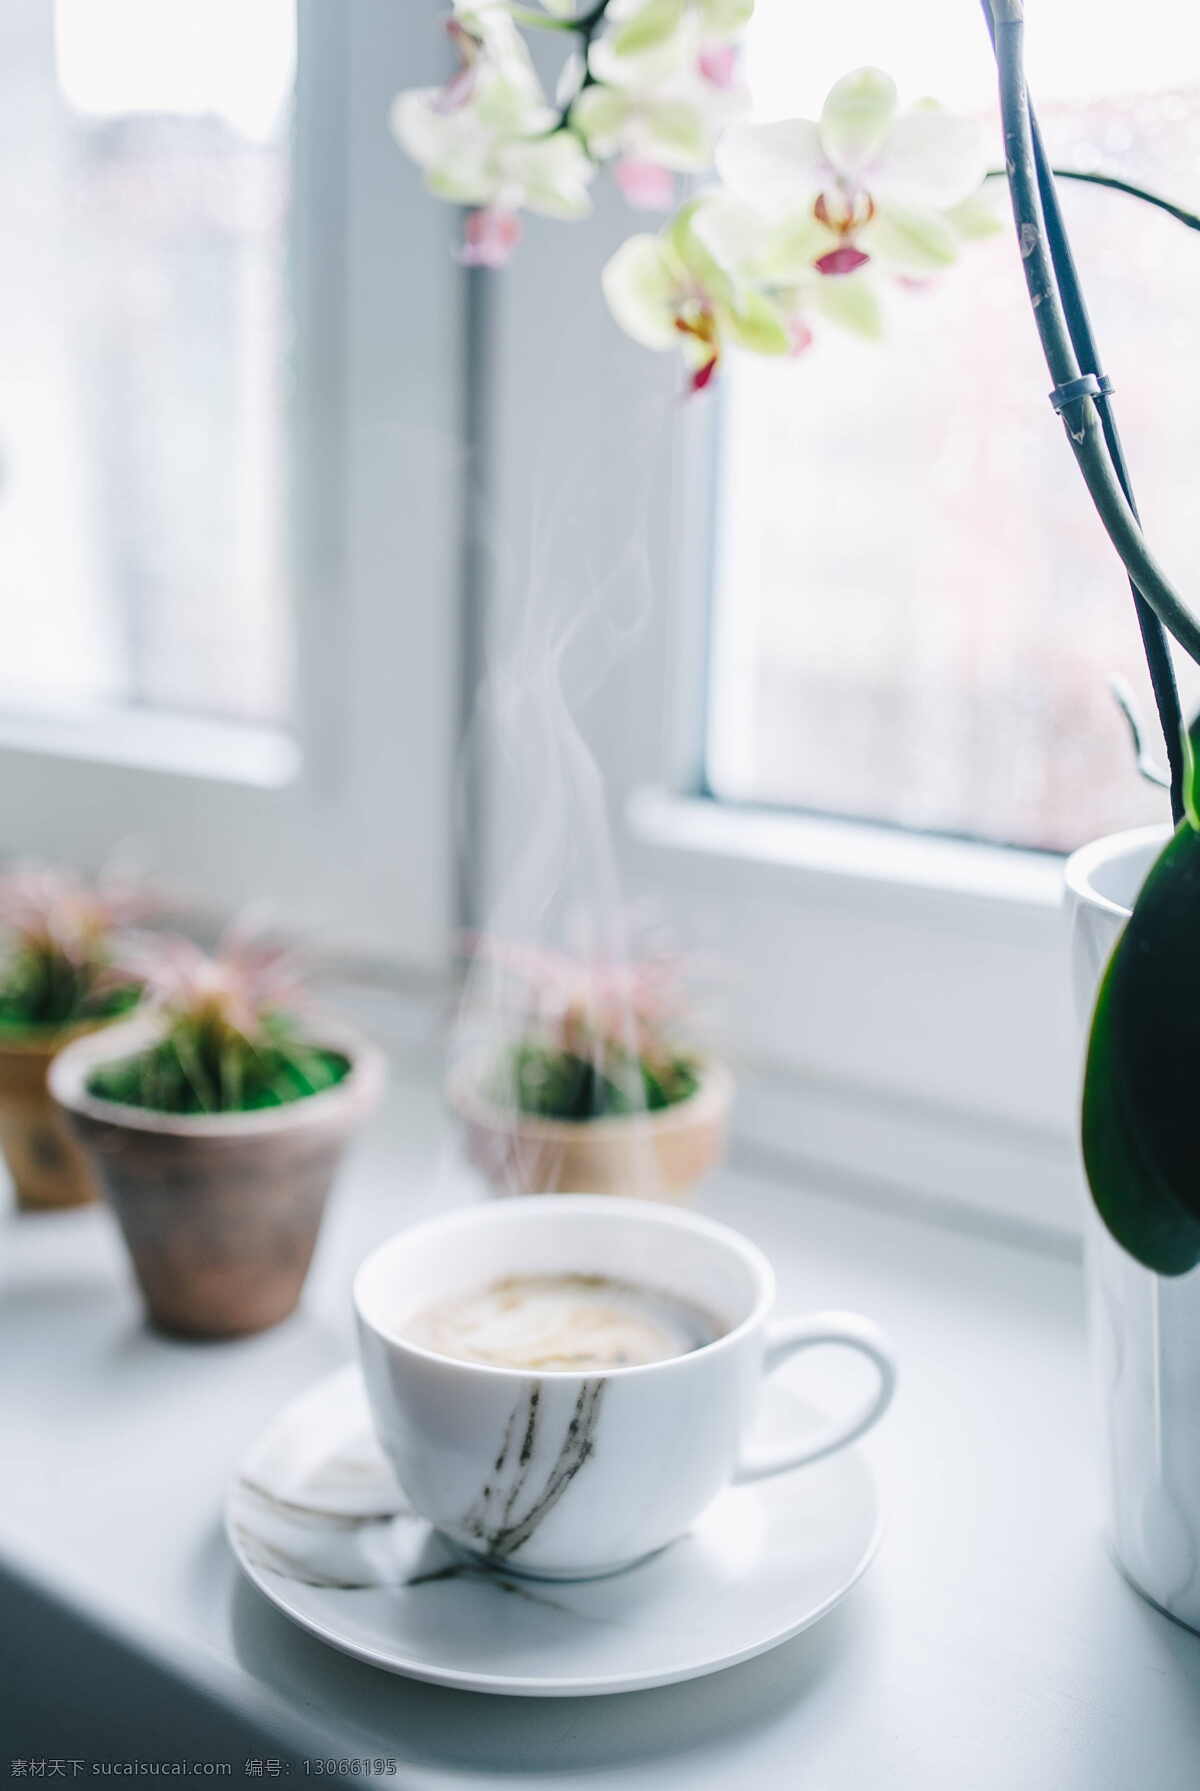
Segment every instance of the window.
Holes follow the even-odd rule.
[[[504,674],[528,672],[513,642],[567,643],[561,663],[572,717],[605,776],[624,893],[653,896],[681,943],[721,970],[728,1039],[745,1069],[736,1122],[750,1145],[1035,1225],[1076,1226],[1080,1185],[1071,1119],[1080,1058],[1063,952],[1059,862],[1049,853],[1128,820],[1164,815],[1162,797],[1139,784],[1106,676],[1124,668],[1144,693],[1130,603],[1051,414],[1010,231],[979,248],[934,291],[900,293],[890,338],[876,349],[830,336],[794,365],[732,363],[717,394],[683,404],[676,367],[622,339],[599,297],[599,269],[640,220],[601,185],[593,223],[569,227],[531,219],[519,256],[488,288],[491,639]],[[1187,482],[1198,444],[1165,390],[1194,351],[1200,240],[1106,192],[1067,194],[1142,508],[1178,577],[1197,564]],[[1057,156],[1135,171],[1193,201],[1200,101],[1172,95],[1195,28],[1163,0],[1149,0],[1148,28],[1132,41],[1116,7],[1066,0],[1029,20],[1030,74]],[[886,0],[812,14],[780,0],[757,0],[749,71],[764,117],[814,112],[835,77],[868,60],[889,68],[908,97],[927,91],[995,120],[995,74],[980,12],[955,0],[928,0],[919,29]],[[538,857],[537,878],[612,887],[594,814],[576,801],[561,824],[560,764],[579,755],[527,725],[514,753],[502,717],[487,769],[495,784],[521,773],[524,809],[490,802],[493,904]]]
[[[283,555],[289,112],[296,50],[293,0],[183,8],[133,0],[12,6],[0,96],[11,136],[0,162],[0,221],[10,266],[25,270],[0,292],[0,376],[5,486],[0,512],[0,622],[8,647],[0,673],[0,703],[11,713],[131,706],[282,726],[290,718],[290,621]]]
[[[440,75],[439,1],[357,0],[352,8],[311,0],[7,0],[0,32],[0,225],[6,249],[0,342],[0,853],[98,862],[133,836],[158,876],[184,899],[219,913],[263,899],[284,923],[320,930],[331,945],[427,968],[443,961],[453,923],[451,804],[456,716],[462,305],[451,212],[431,204],[389,136],[387,110],[398,87]]]
[[[1151,726],[1154,714],[1129,593],[1045,401],[1047,383],[1013,246],[1003,182],[996,185],[1004,231],[930,289],[896,293],[887,340],[874,347],[825,333],[811,354],[788,367],[746,359],[733,370],[726,389],[706,778],[717,798],[786,806],[1060,852],[1113,829],[1163,818],[1163,797],[1136,777],[1127,731],[1107,682],[1120,673]],[[1194,407],[1171,398],[1200,372],[1200,241],[1169,218],[1108,191],[1064,183],[1063,198],[1144,517],[1161,556],[1184,590],[1200,588],[1191,483],[1200,445]],[[1189,80],[1197,26],[1164,0],[1142,15],[1133,45],[1119,8],[1071,2],[1029,16],[1030,77],[1051,155],[1060,166],[1118,174],[1191,204],[1200,203],[1200,86]],[[994,118],[994,72],[977,9],[946,0],[929,7],[919,34],[884,0],[813,19],[773,0],[761,0],[750,37],[750,82],[765,116],[814,111],[833,77],[864,59],[887,66],[912,98],[929,89],[947,104]],[[1191,710],[1200,702],[1194,676],[1183,692]]]

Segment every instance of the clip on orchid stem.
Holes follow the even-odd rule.
[[[1177,823],[1183,812],[1183,772],[1180,707],[1165,634],[1170,633],[1194,661],[1200,664],[1200,625],[1159,566],[1143,536],[1111,410],[1110,386],[1102,372],[1050,169],[1027,95],[1023,65],[1023,9],[1021,0],[983,0],[997,62],[1008,180],[1027,287],[1041,344],[1054,387],[1051,399],[1065,424],[1067,436],[1095,508],[1129,576],[1171,770],[1172,813]]]

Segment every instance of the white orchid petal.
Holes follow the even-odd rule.
[[[392,102],[389,114],[390,129],[398,144],[420,165],[425,166],[443,150],[448,116],[438,111],[437,105],[441,92],[440,88],[414,89],[399,93]]]
[[[493,172],[482,164],[459,161],[430,167],[426,173],[426,186],[434,196],[450,203],[471,206],[485,206],[499,195],[500,183]]]
[[[669,265],[675,266],[678,275],[691,287],[703,290],[709,300],[727,299],[732,291],[732,281],[728,272],[710,250],[695,227],[704,202],[701,198],[684,205],[666,228],[661,240]]]
[[[891,199],[900,204],[949,208],[970,197],[980,187],[987,169],[984,134],[977,122],[930,107],[916,107],[896,120],[883,155],[870,175],[870,189],[876,198]]]
[[[818,258],[836,247],[838,240],[836,233],[821,223],[809,212],[796,214],[775,223],[760,268],[762,278],[771,285],[792,285],[815,276],[814,265]]]
[[[673,347],[680,340],[675,325],[675,279],[670,261],[659,237],[642,234],[629,237],[610,259],[602,272],[602,287],[612,315],[620,327],[635,340],[649,348],[661,350]]]
[[[684,13],[674,30],[662,39],[634,52],[618,48],[619,31],[615,22],[593,41],[588,53],[588,66],[595,79],[646,97],[654,97],[693,70],[702,44],[693,14]]]
[[[817,127],[812,121],[798,119],[764,124],[734,124],[723,134],[716,148],[715,162],[722,179],[735,195],[763,209],[799,211],[816,196],[831,172],[820,143]]]
[[[644,106],[640,115],[637,145],[639,152],[659,162],[664,166],[682,172],[698,172],[710,165],[712,144],[703,109],[685,100],[664,99],[656,104]]]
[[[563,60],[554,89],[555,104],[560,111],[575,99],[581,92],[586,71],[586,58],[579,49],[572,49]]]
[[[612,38],[612,49],[619,56],[637,55],[657,47],[670,39],[679,28],[685,17],[687,0],[645,0],[643,4],[617,28]]]
[[[462,26],[481,42],[485,60],[506,74],[517,76],[522,74],[533,75],[533,62],[525,39],[517,27],[507,4],[492,4],[455,7],[455,17]]]
[[[866,339],[875,340],[883,335],[883,317],[877,289],[869,273],[865,271],[834,278],[821,279],[814,293],[814,304],[821,315],[842,329]]]
[[[898,103],[897,89],[890,76],[878,68],[864,67],[850,73],[836,83],[825,100],[819,125],[819,137],[824,154],[837,170],[853,180],[858,180],[881,152],[892,130]]]
[[[424,170],[429,191],[450,202],[477,205],[486,204],[496,194],[497,186],[492,160],[494,140],[468,108],[443,114],[437,107],[438,89],[400,94],[391,109],[391,127],[399,143]]]
[[[604,159],[614,154],[623,147],[624,135],[630,119],[632,107],[629,98],[616,88],[596,83],[582,90],[571,109],[571,124],[584,138],[591,153],[599,159]]]
[[[771,226],[761,213],[729,193],[718,191],[700,198],[694,209],[690,226],[694,236],[725,270],[736,273],[757,267],[766,253],[770,238]]]
[[[481,72],[470,108],[483,126],[499,136],[530,136],[551,130],[558,114],[548,103],[536,82],[514,81],[485,67]]]
[[[735,303],[721,309],[720,320],[724,332],[739,346],[753,353],[780,356],[790,354],[792,347],[792,338],[784,312],[762,293],[747,290],[739,293]]]
[[[961,239],[965,241],[985,240],[1001,232],[1005,227],[1000,208],[1001,204],[1000,196],[986,186],[945,212],[947,220]]]
[[[959,240],[953,228],[943,215],[933,210],[888,204],[880,206],[872,222],[859,233],[860,245],[874,258],[897,271],[919,275],[938,272],[955,262],[959,251]]]
[[[586,215],[592,209],[588,187],[595,171],[594,166],[578,139],[572,132],[564,130],[536,140],[505,145],[496,154],[501,173],[501,192],[513,188],[526,208],[552,217],[571,219]]]
[[[730,38],[743,30],[753,16],[755,0],[698,0],[697,9],[705,36],[710,39]]]

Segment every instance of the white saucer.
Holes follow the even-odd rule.
[[[507,1695],[560,1696],[611,1693],[666,1684],[722,1669],[779,1644],[822,1617],[847,1593],[871,1561],[881,1534],[876,1493],[868,1467],[854,1449],[773,1480],[728,1490],[707,1510],[689,1535],[644,1563],[608,1579],[544,1583],[467,1562],[408,1508],[373,1437],[358,1369],[353,1365],[325,1378],[283,1409],[252,1448],[228,1494],[225,1527],[246,1574],[287,1617],[337,1649],[390,1671],[457,1688]],[[821,1423],[820,1415],[778,1388],[768,1388],[763,1417],[766,1431]]]

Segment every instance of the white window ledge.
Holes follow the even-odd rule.
[[[53,715],[0,714],[0,748],[48,757],[74,759],[262,788],[280,788],[293,781],[300,767],[298,742],[278,728],[130,708],[89,707]]]
[[[1057,914],[1062,900],[1063,859],[1055,855],[938,837],[886,827],[800,814],[740,808],[703,797],[683,797],[655,787],[633,792],[626,817],[634,838],[649,846],[703,858],[720,874],[736,874],[776,886],[786,880],[797,894],[872,907],[948,899],[959,922],[970,916],[993,924],[1032,918],[1036,925]]]
[[[862,1446],[878,1480],[886,1533],[879,1559],[840,1610],[787,1644],[720,1675],[629,1697],[520,1701],[458,1693],[391,1676],[329,1650],[291,1625],[242,1579],[220,1530],[225,1486],[247,1448],[283,1403],[354,1355],[350,1287],[357,1262],[387,1234],[481,1192],[448,1153],[429,1051],[396,1068],[390,1094],[345,1172],[299,1312],[271,1333],[218,1345],[188,1345],[145,1330],[110,1215],[86,1208],[40,1224],[5,1216],[4,1297],[0,1302],[0,1404],[8,1453],[0,1486],[0,1566],[11,1573],[9,1697],[0,1721],[10,1754],[172,1758],[193,1751],[188,1721],[205,1720],[205,1753],[231,1761],[236,1783],[246,1754],[280,1754],[300,1786],[306,1757],[391,1760],[378,1782],[412,1791],[509,1791],[518,1784],[628,1791],[770,1791],[799,1781],[825,1791],[1132,1787],[1195,1791],[1200,1642],[1138,1599],[1108,1560],[1096,1515],[1100,1472],[1092,1444],[1079,1269],[1073,1263],[883,1211],[804,1176],[789,1186],[727,1168],[702,1192],[702,1210],[747,1232],[772,1258],[785,1313],[838,1305],[868,1312],[894,1337],[902,1379],[895,1409]],[[852,1364],[797,1363],[792,1384],[833,1409],[855,1392]],[[497,1614],[493,1642],[503,1658],[504,1618]]]

